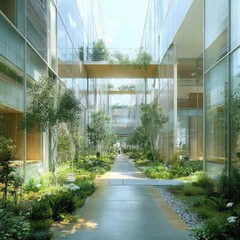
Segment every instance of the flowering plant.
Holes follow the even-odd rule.
[[[230,202],[226,204],[227,209],[228,208],[233,208],[233,212],[232,213],[227,219],[220,219],[216,217],[211,218],[205,221],[204,224],[199,227],[192,229],[192,233],[193,239],[198,240],[217,240],[215,239],[222,240],[227,240],[240,239],[240,212],[236,210],[235,209],[234,203]]]
[[[228,238],[226,239],[240,239],[240,212],[238,211],[234,211],[234,209],[233,208],[233,213],[228,217],[226,222],[224,226],[224,232]],[[234,204],[231,202],[226,205],[226,206],[230,208],[230,207],[234,207]]]

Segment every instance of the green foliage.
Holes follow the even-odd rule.
[[[224,240],[228,239],[224,236],[223,227],[222,229],[223,222],[220,222],[218,218],[211,218],[207,220],[206,220],[205,224],[202,227],[193,229],[192,233],[195,240],[207,240],[205,239],[212,240]]]
[[[224,171],[222,174],[221,174],[218,180],[217,189],[218,193],[221,197],[222,194],[224,197],[230,201],[237,203],[240,203],[240,170],[236,168],[232,168],[232,170],[229,177]]]
[[[23,239],[27,239],[30,233],[30,224],[28,220],[23,216],[15,215],[5,209],[0,209],[0,235],[2,240],[16,239],[17,240]]]
[[[19,124],[20,129],[25,129],[29,132],[44,132],[48,130],[53,130],[54,127],[58,127],[59,124],[63,122],[71,125],[77,121],[81,112],[80,103],[76,98],[73,91],[69,89],[66,89],[62,92],[60,88],[57,88],[56,80],[50,77],[43,76],[30,88],[29,95],[32,99],[32,103],[27,109],[25,117]]]
[[[58,143],[57,147],[58,155],[61,161],[61,163],[65,162],[70,159],[70,148],[71,140],[69,135],[65,129],[60,128],[58,132]]]
[[[78,168],[83,169],[89,172],[96,174],[102,174],[111,169],[111,166],[113,162],[113,160],[106,157],[100,156],[102,157],[98,158],[94,156],[86,156],[86,158],[81,160],[79,160],[77,164]]]
[[[40,176],[40,180],[39,181],[42,187],[45,188],[52,186],[54,183],[54,177],[52,172],[47,172],[45,173]]]
[[[213,207],[214,207],[219,211],[223,211],[227,209],[227,206],[226,206],[228,202],[228,199],[224,198],[223,194],[222,196],[218,197],[214,197],[214,196],[209,197],[210,200]]]
[[[206,220],[203,225],[199,227],[192,230],[192,234],[194,239],[199,240],[203,240],[207,239],[212,240],[229,240],[240,239],[240,214],[239,212],[235,212],[229,217],[227,219],[225,218],[214,217]]]
[[[78,178],[75,180],[76,186],[77,184],[80,188],[75,191],[75,195],[76,194],[78,198],[84,199],[89,196],[93,193],[96,187],[93,181],[87,180],[83,180]]]
[[[81,46],[79,48],[79,59],[80,61],[84,61],[84,48],[85,47]]]
[[[24,193],[34,192],[38,192],[40,190],[38,186],[37,188],[37,183],[36,183],[34,178],[29,178],[27,182],[26,183],[25,185],[24,183],[23,189]]]
[[[169,172],[165,171],[165,167],[163,166],[157,166],[155,167],[147,167],[144,171],[144,173],[147,177],[152,178],[165,179],[169,179],[170,175]]]
[[[138,53],[137,57],[135,61],[133,61],[134,66],[137,68],[141,68],[142,64],[145,68],[146,70],[148,66],[152,60],[152,56],[146,52],[141,48]]]
[[[61,94],[59,99],[58,104],[56,111],[56,118],[59,124],[60,123],[66,123],[69,127],[69,129],[73,128],[75,125],[79,124],[80,120],[80,115],[82,111],[81,107],[80,102],[76,97],[73,90],[71,89],[65,89],[63,93],[64,94]]]
[[[145,142],[149,142],[149,143],[151,147],[151,151],[154,159],[155,161],[156,154],[156,150],[158,145],[160,130],[163,126],[168,120],[168,116],[164,114],[159,104],[157,103],[153,103],[151,104],[142,104],[141,107],[141,123],[140,128],[138,131],[140,130],[145,136]]]
[[[94,40],[93,44],[92,51],[90,54],[91,54],[92,61],[104,61],[108,60],[108,58],[109,54],[104,42],[102,39],[101,39],[96,42]]]
[[[232,119],[235,124],[237,131],[240,131],[240,85],[237,85],[239,86],[235,89],[231,98],[231,113]]]
[[[100,111],[93,112],[91,115],[91,123],[87,125],[87,131],[88,137],[93,146],[97,147],[97,145],[101,143],[106,138],[108,134],[109,122],[109,117],[105,116],[104,112],[100,110]]]
[[[52,240],[53,238],[53,234],[49,229],[45,229],[46,228],[42,229],[34,229],[34,232],[33,230],[28,238],[28,240]]]
[[[11,160],[13,159],[15,151],[15,146],[12,139],[8,137],[7,132],[6,124],[6,120],[7,120],[3,112],[1,112],[2,108],[1,104],[0,107],[0,170],[1,168],[0,175],[0,184],[2,184],[0,189],[3,194],[3,204],[5,208],[7,206],[8,194],[10,185],[14,185],[14,177],[15,167],[12,165]]]
[[[31,207],[30,218],[33,220],[42,220],[51,219],[52,217],[52,210],[51,208],[49,199],[46,197],[42,197],[40,198],[35,200],[31,202]]]
[[[117,63],[115,62],[122,64],[124,68],[128,69],[129,68],[136,68],[141,69],[142,66],[144,66],[146,70],[152,60],[152,56],[141,48],[138,52],[137,55],[138,56],[134,59],[130,59],[128,55],[127,54],[123,54],[118,51],[117,51],[113,54],[112,55],[109,61],[112,64]]]
[[[198,186],[206,190],[206,194],[209,196],[214,194],[215,189],[216,181],[215,181],[212,179],[208,177],[203,174],[199,175],[196,182],[193,182],[193,185]]]
[[[144,173],[147,177],[152,178],[162,178],[169,179],[185,177],[193,174],[198,171],[202,170],[202,161],[186,161],[182,162],[178,162],[172,165],[167,166],[164,164],[160,162],[155,162],[158,164],[152,163],[153,164],[147,163],[152,166],[145,168]]]
[[[182,190],[183,194],[186,196],[193,196],[204,195],[205,193],[204,189],[203,189],[199,187],[194,186],[191,184],[187,184],[189,183],[185,184]]]

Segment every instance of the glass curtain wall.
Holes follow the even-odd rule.
[[[227,58],[225,56],[227,52],[227,21],[228,13],[227,15],[228,0],[205,0],[205,34],[204,38],[205,42],[205,113],[205,152],[206,170],[209,175],[215,175],[220,174],[227,159],[227,142],[228,138],[227,119],[227,110],[226,99],[228,79],[228,65]]]
[[[231,14],[230,18],[231,23],[230,42],[230,46],[231,50],[234,50],[230,58],[231,59],[230,64],[231,91],[233,91],[230,93],[233,93],[240,83],[240,14],[239,16],[240,8],[240,1],[234,0],[232,0],[230,3]],[[231,134],[231,153],[232,165],[236,165],[239,160],[236,154],[236,153],[240,151],[240,133],[236,131],[234,124],[233,122],[232,124],[230,124],[234,127],[231,129],[232,136]]]

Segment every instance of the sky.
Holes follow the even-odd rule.
[[[139,49],[143,32],[146,17],[147,13],[148,4],[149,0],[99,0],[100,7],[102,15],[103,26],[104,28],[105,42],[108,49],[115,49],[120,51],[121,53],[125,51],[134,53],[136,49]]]
[[[99,0],[102,17],[106,48],[111,52],[119,51],[123,54],[127,54],[130,58],[134,58],[136,52],[140,46],[144,28],[145,21],[147,13],[148,5],[149,0]],[[111,98],[112,104],[116,104],[121,105],[130,104],[131,100],[131,95],[112,95]],[[112,82],[114,86],[118,86],[132,84],[134,80],[124,79],[113,79]]]

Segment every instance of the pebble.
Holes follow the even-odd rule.
[[[174,197],[175,196],[168,191],[167,192],[166,186],[153,186],[161,195],[173,209],[180,217],[186,224],[189,228],[194,228],[200,226],[202,222],[198,217],[196,213],[194,213],[189,210],[187,205],[182,202],[181,202]]]

